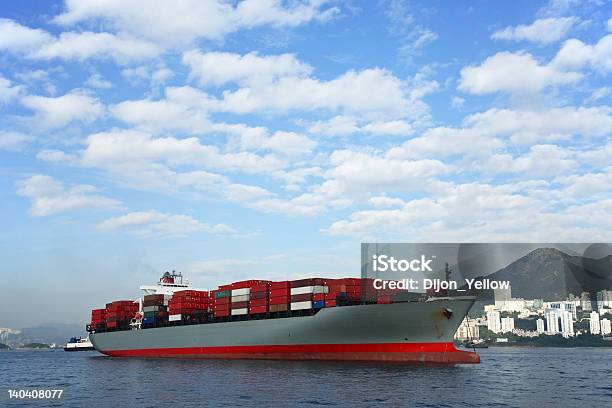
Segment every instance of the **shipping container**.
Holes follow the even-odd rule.
[[[288,311],[289,307],[290,306],[286,303],[282,303],[284,304],[270,304],[269,309],[270,312],[284,312]]]
[[[231,311],[231,315],[244,315],[248,314],[248,308],[245,307],[245,308],[232,309]]]
[[[290,297],[288,296],[284,296],[286,297],[273,297],[269,298],[269,304],[272,305],[286,304],[290,303]]]
[[[182,314],[171,314],[168,316],[168,320],[172,322],[173,321],[180,321],[182,318]]]
[[[268,306],[266,305],[262,305],[264,306],[250,306],[249,309],[249,314],[256,314],[267,313],[268,309]]]
[[[304,301],[302,302],[292,302],[291,305],[291,310],[299,310],[312,309],[312,305],[313,306],[311,301]]]
[[[291,295],[295,295],[309,293],[327,293],[330,289],[326,286],[317,285],[313,286],[309,286],[293,287],[291,289]]]
[[[231,291],[231,295],[232,297],[236,296],[247,295],[250,293],[250,288],[246,288],[232,289]]]
[[[240,302],[232,302],[231,307],[233,309],[237,309],[248,308],[248,303],[250,303],[246,301],[242,301]]]
[[[233,295],[232,293],[231,301],[232,303],[237,302],[249,301],[249,296],[248,294],[238,295]]]

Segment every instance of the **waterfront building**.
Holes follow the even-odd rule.
[[[581,307],[583,311],[588,312],[592,311],[591,302],[591,297],[589,292],[582,292],[580,297],[581,301]]]
[[[561,322],[561,331],[562,335],[566,338],[574,336],[573,317],[572,313],[565,310],[560,312]]]
[[[499,311],[496,311],[492,310],[487,312],[487,329],[495,333],[499,333],[501,330],[500,314]]]
[[[590,333],[594,335],[600,334],[601,330],[600,325],[599,315],[596,311],[592,311],[590,315]]]
[[[545,302],[543,306],[545,310],[548,309],[555,309],[561,311],[567,311],[571,313],[574,320],[577,319],[576,304],[571,301],[560,301],[558,302]]]
[[[559,309],[548,309],[545,313],[547,330],[546,333],[552,335],[559,334]]]
[[[612,308],[611,301],[612,303],[612,291],[608,290],[603,290],[596,293],[596,308],[597,310],[601,315],[603,310],[608,308]]]
[[[501,332],[505,333],[508,332],[512,332],[514,329],[514,318],[510,317],[505,317],[501,319]]]
[[[544,324],[544,320],[540,318],[536,320],[537,329],[537,333],[541,335],[542,334],[544,334],[545,330]]]
[[[612,329],[610,320],[606,318],[607,319],[602,319],[600,322],[600,329],[602,336],[606,336],[611,334],[612,333]]]
[[[455,339],[463,341],[468,340],[477,340],[480,338],[479,333],[479,327],[476,320],[467,320],[467,318],[462,321],[462,322],[454,336]]]

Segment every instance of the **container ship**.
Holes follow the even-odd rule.
[[[468,364],[481,362],[477,353],[457,349],[453,342],[453,335],[475,301],[474,297],[449,297],[442,293],[417,295],[395,290],[373,290],[370,280],[355,278],[334,279],[314,278],[279,282],[252,280],[231,283],[209,291],[192,288],[180,274],[166,272],[156,285],[140,286],[146,295],[136,301],[126,300],[108,303],[105,308],[92,310],[91,322],[87,326],[92,344],[98,352],[117,357],[307,360],[390,362],[445,364]]]

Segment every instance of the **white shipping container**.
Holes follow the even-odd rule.
[[[169,316],[169,321],[180,321],[182,317],[182,315],[180,314],[172,314],[170,315]]]
[[[304,301],[302,302],[295,302],[291,303],[291,310],[298,310],[311,309],[312,307],[312,302],[310,301]]]
[[[307,294],[328,293],[330,289],[326,286],[307,286],[303,287],[291,288],[291,295]]]
[[[232,303],[237,302],[241,302],[250,300],[249,299],[249,295],[237,295],[231,297],[231,301]]]
[[[239,289],[235,289],[231,290],[231,296],[246,295],[248,295],[250,292],[250,288],[243,288]]]
[[[238,309],[232,309],[231,311],[231,315],[244,315],[248,314],[248,308],[240,308]]]

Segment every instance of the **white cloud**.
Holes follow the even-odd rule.
[[[277,131],[263,142],[262,147],[281,154],[292,156],[305,154],[311,152],[316,145],[316,143],[307,137],[293,132]]]
[[[462,69],[459,87],[462,91],[474,94],[485,94],[497,92],[519,93],[536,93],[548,87],[573,83],[577,82],[582,76],[579,72],[569,72],[558,68],[556,64],[542,65],[529,54],[525,53],[518,53],[500,52],[488,58],[480,66],[469,66]]]
[[[214,146],[202,144],[198,138],[193,137],[181,139],[172,137],[165,137],[155,138],[150,134],[143,132],[131,130],[103,132],[88,136],[87,145],[82,156],[82,164],[88,166],[99,166],[106,167],[114,164],[131,163],[144,163],[158,162],[173,165],[196,165],[230,171],[241,171],[249,173],[269,172],[284,167],[283,161],[272,155],[260,156],[249,152],[227,153],[222,153]]]
[[[574,17],[561,17],[557,18],[549,18],[539,19],[535,21],[530,25],[519,25],[515,27],[508,26],[504,29],[495,32],[492,36],[493,39],[502,40],[524,40],[544,44],[549,44],[557,41],[565,37],[570,28],[576,23],[578,19]]]
[[[571,151],[555,145],[546,144],[548,145],[535,145],[530,147],[529,151],[525,154],[514,157],[509,154],[499,154],[491,156],[488,160],[486,167],[490,173],[501,173],[505,172],[518,173],[529,178],[538,177],[547,177],[562,174],[566,174],[577,169],[578,163],[571,157],[576,155]]]
[[[574,69],[589,66],[605,74],[612,71],[612,34],[608,34],[593,45],[588,45],[577,39],[571,39],[566,41],[553,60],[551,65],[565,69]]]
[[[13,150],[17,151],[22,149],[27,143],[33,139],[31,136],[22,133],[16,132],[4,131],[0,131],[0,150]]]
[[[2,18],[0,21],[0,49],[7,51],[17,51],[26,52],[37,48],[42,45],[53,41],[53,36],[41,29],[32,29],[15,22],[13,20]]]
[[[246,0],[234,5],[228,2],[219,0],[188,0],[170,3],[163,0],[138,0],[129,2],[114,0],[93,3],[74,0],[67,0],[64,12],[55,18],[56,22],[65,25],[72,25],[85,22],[102,22],[120,32],[128,32],[155,42],[171,46],[181,46],[198,38],[211,39],[219,39],[234,31],[262,26],[288,27],[295,26],[314,20],[325,21],[337,14],[339,10],[335,7],[324,7],[326,2],[317,0],[289,2],[288,6],[277,0]]]
[[[113,87],[113,84],[109,81],[104,79],[100,74],[96,73],[93,73],[87,80],[84,85],[88,87],[94,88],[105,89],[109,89]]]
[[[98,224],[98,228],[102,230],[125,230],[140,236],[147,237],[180,237],[195,233],[201,232],[215,234],[228,234],[235,233],[235,230],[224,224],[219,224],[211,225],[203,223],[192,217],[187,215],[182,215],[162,213],[154,210],[133,212],[108,219]]]
[[[183,54],[183,63],[189,67],[191,77],[196,78],[203,85],[222,85],[230,82],[234,82],[245,85],[256,85],[263,82],[268,83],[282,77],[296,77],[308,76],[312,70],[310,66],[300,61],[292,54],[261,56],[254,52],[245,55],[223,52],[211,52],[203,53],[197,50],[192,50]]]
[[[78,185],[68,188],[61,183],[48,176],[39,174],[32,176],[17,183],[17,191],[18,195],[29,198],[31,202],[29,213],[34,216],[46,216],[68,211],[79,210],[90,210],[94,209],[107,210],[117,209],[121,207],[121,203],[117,200],[96,194],[97,190],[94,186],[88,185]]]
[[[520,144],[530,144],[536,142],[550,141],[567,139],[573,136],[600,137],[608,135],[612,132],[612,109],[604,106],[591,108],[577,107],[570,107],[556,108],[539,111],[533,110],[490,109],[484,112],[471,115],[465,119],[465,124],[485,134],[509,136],[512,142]]]
[[[457,96],[453,96],[451,99],[451,106],[455,109],[460,109],[464,106],[465,102],[465,99]]]
[[[160,46],[152,42],[144,41],[123,33],[115,34],[104,32],[91,32],[87,31],[79,32],[62,32],[57,38],[41,29],[32,29],[10,20],[2,19],[0,23],[0,49],[15,53],[22,54],[29,58],[46,60],[56,58],[81,61],[91,58],[111,58],[120,63],[125,63],[135,60],[146,59],[159,55],[163,50]]]
[[[308,131],[312,133],[328,136],[344,136],[352,134],[364,133],[376,135],[398,135],[405,136],[413,133],[414,129],[408,121],[404,120],[374,121],[368,122],[356,117],[340,115],[337,115],[327,120],[315,122],[308,127]]]
[[[477,129],[469,128],[462,129],[455,128],[440,127],[426,130],[423,135],[409,140],[397,147],[391,148],[388,153],[388,157],[395,158],[443,157],[454,156],[480,156],[489,154],[492,151],[500,148],[504,145],[500,139],[490,134],[487,134]]]
[[[23,92],[23,87],[19,85],[12,85],[12,82],[0,75],[0,105],[5,104],[13,100]]]
[[[35,124],[43,127],[54,128],[61,127],[67,125],[73,121],[92,122],[104,114],[104,107],[99,100],[90,96],[74,91],[59,97],[47,97],[32,95],[28,95],[21,98],[21,103],[29,109],[35,112]]]
[[[405,84],[387,70],[375,68],[358,71],[349,71],[332,80],[322,81],[312,78],[283,77],[271,84],[264,83],[251,87],[242,87],[235,91],[225,91],[219,105],[218,110],[242,114],[265,111],[274,112],[286,112],[296,110],[314,111],[319,110],[355,112],[370,116],[375,116],[379,119],[404,117],[412,108],[411,101],[405,91]]]

